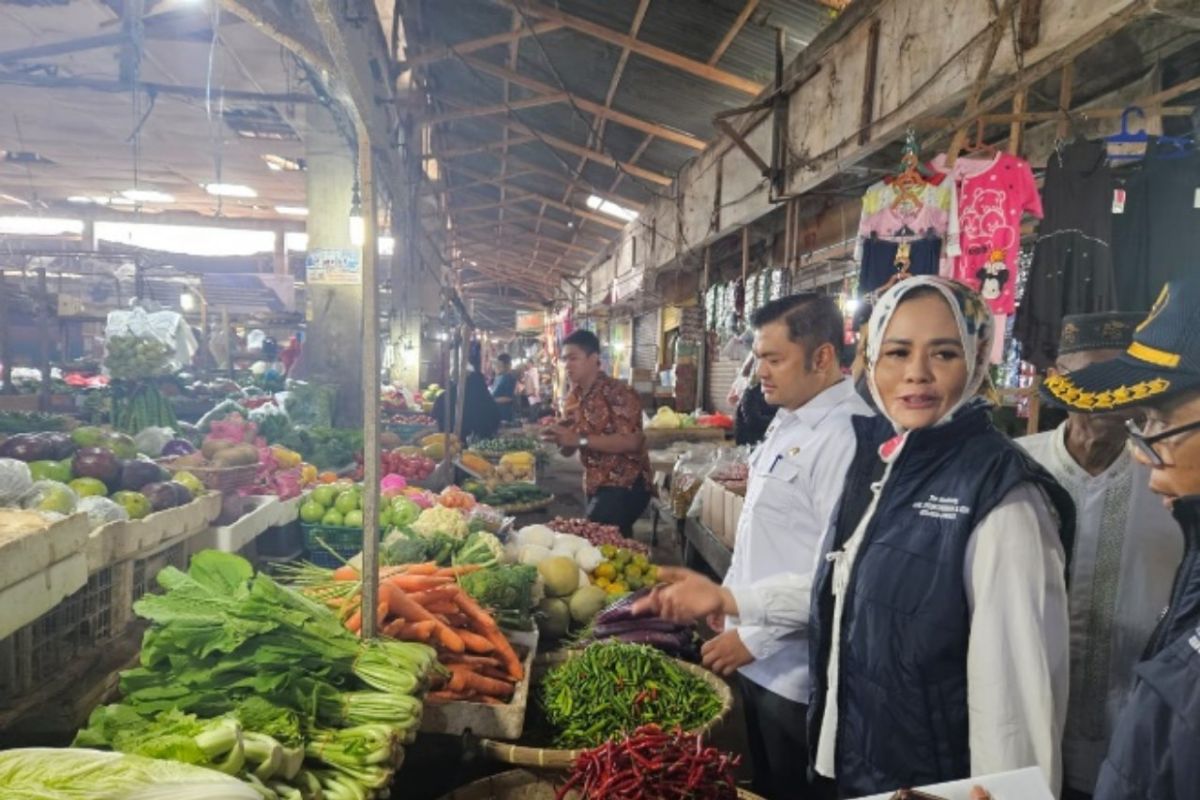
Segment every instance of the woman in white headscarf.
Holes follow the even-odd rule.
[[[1060,744],[1068,693],[1069,651],[1065,563],[1074,523],[1073,507],[1062,488],[991,424],[989,402],[983,397],[993,321],[981,297],[964,286],[935,276],[904,280],[885,293],[871,315],[866,378],[881,418],[855,418],[858,446],[815,575],[777,576],[744,590],[708,592],[696,576],[667,573],[667,580],[681,579],[650,602],[669,617],[684,618],[720,610],[746,624],[807,628],[814,688],[809,708],[809,749],[816,774],[834,783],[839,796],[855,797],[1037,765],[1057,793],[1061,770]]]

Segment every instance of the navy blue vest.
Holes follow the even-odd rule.
[[[1016,485],[1033,482],[1047,491],[1062,521],[1061,532],[1068,554],[1074,530],[1074,505],[1056,481],[992,425],[987,408],[977,405],[966,408],[945,426],[912,432],[894,464],[852,569],[841,628],[836,769],[839,791],[851,797],[969,777],[970,771],[966,665],[970,625],[964,580],[964,564],[968,539],[979,523]],[[884,418],[854,418],[858,444],[827,549],[838,551],[858,526],[872,497],[870,485],[883,475],[878,446],[895,434]],[[814,585],[809,637],[814,690],[809,712],[810,743],[814,754],[827,695],[827,671],[833,625],[832,565],[822,557]]]
[[[1200,797],[1200,603],[1200,496],[1177,500],[1173,510],[1185,536],[1185,553],[1175,580],[1170,606],[1147,650],[1147,659],[1137,666],[1135,686],[1118,719],[1095,789],[1094,800],[1184,800]]]

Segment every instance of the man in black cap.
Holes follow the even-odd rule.
[[[1176,523],[1149,487],[1149,468],[1136,462],[1129,449],[1126,422],[1136,415],[1130,408],[1092,414],[1073,412],[1054,430],[1018,439],[1018,443],[1069,491],[1077,511],[1076,534],[1072,552],[1069,583],[1071,667],[1069,708],[1063,737],[1064,800],[1086,800],[1092,793],[1116,720],[1133,684],[1134,668],[1170,594],[1171,581],[1179,565],[1182,546]],[[1095,364],[1116,358],[1132,344],[1134,331],[1144,315],[1108,312],[1065,317],[1063,321],[1059,350],[1051,376],[1068,376]]]
[[[1149,317],[1138,326],[1127,350],[1115,359],[1047,380],[1043,389],[1048,398],[1073,412],[1094,413],[1136,409],[1146,412],[1142,427],[1130,425],[1136,458],[1151,469],[1150,486],[1170,507],[1184,534],[1184,556],[1174,581],[1169,604],[1146,649],[1144,659],[1135,670],[1135,685],[1120,715],[1096,785],[1095,800],[1181,800],[1200,796],[1200,461],[1200,274],[1166,284]]]

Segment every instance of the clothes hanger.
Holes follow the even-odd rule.
[[[1195,144],[1192,137],[1158,136],[1154,153],[1109,153],[1109,159],[1113,161],[1134,160],[1145,157],[1161,160],[1171,160],[1185,157],[1191,154]],[[1106,144],[1119,144],[1123,145],[1138,144],[1149,146],[1152,137],[1146,132],[1144,125],[1137,131],[1130,131],[1130,117],[1137,116],[1144,121],[1146,116],[1144,110],[1137,106],[1129,106],[1121,114],[1121,131],[1105,138]]]
[[[967,146],[963,151],[963,155],[978,155],[987,158],[995,156],[997,151],[995,146],[988,143],[984,140],[984,121],[982,117],[977,120],[976,134],[975,141]]]
[[[892,181],[891,185],[896,194],[892,204],[893,209],[906,202],[915,204],[918,210],[923,208],[924,202],[919,196],[920,190],[928,183],[918,168],[918,159],[914,151],[906,151],[902,159],[903,171]]]

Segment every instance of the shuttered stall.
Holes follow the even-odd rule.
[[[660,335],[659,326],[659,310],[635,316],[633,326],[633,349],[631,365],[634,369],[643,369],[656,373],[659,361],[658,352]],[[657,383],[657,373],[652,378]]]

